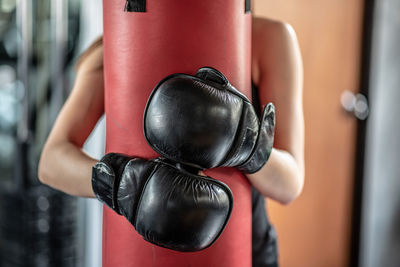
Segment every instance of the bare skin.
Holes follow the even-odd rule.
[[[276,107],[276,127],[274,148],[266,165],[258,172],[247,176],[251,183],[265,196],[287,205],[300,195],[304,184],[304,124],[302,99],[303,91],[303,70],[301,57],[296,35],[291,26],[280,22],[264,19],[254,18],[252,36],[253,50],[252,57],[253,63],[252,72],[253,80],[259,87],[259,95],[261,103],[273,102]]]
[[[262,104],[273,102],[277,109],[276,119],[277,123],[275,147],[266,165],[258,172],[247,176],[250,182],[265,196],[284,204],[288,204],[300,195],[304,182],[304,128],[302,104],[302,82],[303,73],[300,53],[295,33],[291,27],[283,23],[254,17],[253,21],[252,44],[252,78],[259,87],[260,100]],[[85,154],[82,150],[82,146],[104,111],[103,48],[99,46],[82,64],[78,70],[75,83],[71,93],[59,115],[44,147],[39,164],[39,178],[41,182],[72,195],[84,197],[94,197],[91,182],[91,176],[92,166],[98,161]]]

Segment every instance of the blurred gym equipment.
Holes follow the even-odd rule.
[[[76,50],[77,39],[79,35],[79,15],[80,1],[74,0],[45,1],[41,0],[0,0],[0,267],[19,266],[76,266],[77,252],[77,199],[38,183],[37,174],[37,165],[41,150],[52,124],[67,95],[69,87],[68,72]]]

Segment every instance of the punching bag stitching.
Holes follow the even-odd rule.
[[[124,11],[127,12],[146,12],[146,0],[127,0],[125,6]]]

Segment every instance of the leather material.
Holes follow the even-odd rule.
[[[223,72],[232,84],[248,97],[251,97],[251,13],[243,13],[244,1],[207,0],[191,1],[186,4],[180,4],[177,0],[147,1],[145,13],[134,13],[124,12],[125,0],[103,0],[103,26],[104,74],[106,133],[106,153],[114,152],[137,156],[148,160],[159,156],[147,143],[143,134],[143,111],[152,90],[161,79],[173,73],[186,73],[194,75],[201,66],[212,66]],[[239,171],[233,168],[216,168],[204,171],[206,175],[224,182],[231,189],[235,203],[229,220],[224,231],[215,243],[206,249],[193,253],[182,253],[156,246],[144,240],[126,219],[105,205],[103,215],[103,245],[102,262],[104,267],[126,266],[179,267],[200,267],[207,266],[230,267],[251,267],[251,187],[245,176]]]
[[[92,175],[92,185],[93,191],[98,199],[104,203],[109,207],[113,209],[119,214],[121,214],[117,205],[118,204],[112,200],[116,198],[113,191],[114,186],[118,187],[123,171],[130,158],[126,157],[126,156],[114,153],[106,154],[93,168]]]
[[[225,227],[231,214],[233,199],[232,194],[228,187],[223,183],[209,177],[204,177],[192,174],[178,169],[171,165],[158,161],[159,166],[148,181],[143,191],[137,213],[135,226],[138,232],[147,240],[155,244],[175,250],[180,251],[198,251],[207,248],[215,242]]]
[[[257,171],[267,162],[273,146],[275,121],[275,110],[272,103],[266,104],[261,123],[258,118],[254,108],[246,96],[241,93],[229,83],[228,79],[219,71],[210,67],[203,67],[193,76],[185,74],[175,74],[168,76],[158,83],[150,96],[146,106],[143,123],[144,134],[147,141],[152,148],[164,157],[201,169],[207,169],[222,166],[237,167],[244,172],[253,173]]]
[[[272,103],[268,103],[265,107],[263,113],[260,125],[259,123],[258,137],[254,148],[252,154],[247,161],[237,167],[242,171],[248,173],[254,173],[261,169],[267,162],[272,151],[274,139],[275,119],[275,108]]]
[[[215,242],[224,229],[232,211],[233,199],[230,189],[223,183],[214,179],[189,173],[161,159],[147,160],[139,158],[132,158],[119,154],[109,153],[93,167],[92,184],[96,197],[119,214],[124,216],[136,229],[144,239],[159,246],[179,251],[197,251],[205,249]]]

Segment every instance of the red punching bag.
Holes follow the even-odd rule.
[[[103,0],[104,38],[105,107],[106,117],[106,152],[117,152],[150,159],[159,156],[149,146],[145,140],[143,132],[143,115],[148,98],[152,90],[161,79],[173,73],[185,73],[193,75],[200,67],[211,66],[222,72],[235,87],[251,98],[251,14],[248,10],[248,0],[108,0]],[[223,233],[212,246],[199,252],[178,252],[156,246],[143,240],[127,220],[104,206],[103,225],[103,266],[108,267],[126,266],[185,267],[251,267],[251,190],[249,182],[240,172],[233,168],[219,168],[206,171],[206,174],[227,184],[233,192],[234,204],[230,219]],[[144,12],[126,12],[128,11],[146,11]]]

